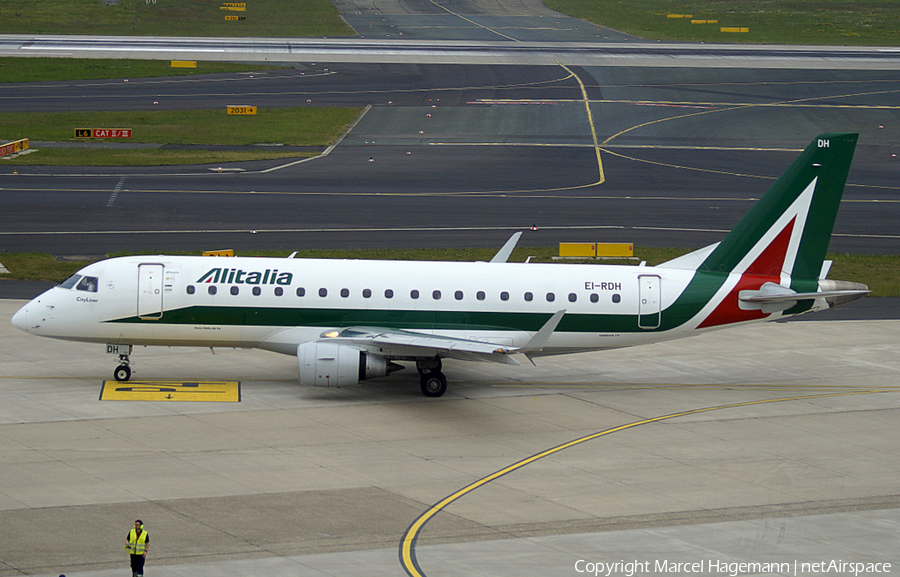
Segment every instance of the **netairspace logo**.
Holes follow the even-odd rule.
[[[264,271],[245,271],[241,269],[227,268],[212,268],[199,278],[196,283],[205,283],[239,284],[258,285],[290,285],[292,281],[292,273],[288,272],[283,272],[279,273],[278,269],[267,269]]]
[[[891,563],[881,562],[848,562],[841,560],[806,562],[795,560],[791,562],[737,562],[714,560],[706,560],[690,562],[678,562],[665,560],[643,561],[594,562],[581,559],[574,564],[575,573],[608,577],[616,576],[629,577],[644,574],[652,575],[669,574],[692,574],[719,575],[731,577],[748,574],[774,573],[793,576],[826,574],[835,575],[851,575],[858,577],[862,575],[889,574],[892,568]]]

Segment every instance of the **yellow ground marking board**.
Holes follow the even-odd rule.
[[[204,402],[241,402],[240,381],[194,381],[188,382],[166,381],[108,381],[103,381],[100,400],[119,401],[181,401]]]
[[[173,60],[170,61],[171,67],[176,68],[197,68],[197,61],[189,61]]]
[[[559,243],[559,256],[571,258],[584,257],[633,257],[633,243]]]
[[[257,106],[239,105],[227,105],[227,115],[257,115]]]

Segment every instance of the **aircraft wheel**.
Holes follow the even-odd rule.
[[[131,368],[127,365],[119,365],[114,372],[114,377],[116,381],[129,381],[131,374]]]
[[[427,397],[440,397],[447,391],[447,381],[445,376],[439,371],[432,371],[426,374],[423,374],[420,380],[420,385],[422,393]]]

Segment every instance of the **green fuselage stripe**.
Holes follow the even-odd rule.
[[[538,331],[555,311],[541,312],[466,311],[395,309],[217,306],[199,305],[165,311],[155,324],[178,325],[255,326],[289,327],[302,326],[329,328],[339,328],[353,326],[375,326],[393,329],[428,330],[487,330]],[[654,330],[660,331],[673,329],[690,319],[701,309],[724,283],[726,275],[696,275],[687,288],[674,303],[662,312],[660,326]],[[570,313],[565,315],[556,330],[560,332],[616,333],[647,332],[648,329],[639,327],[637,314]],[[114,323],[142,323],[146,321],[134,316],[109,320]],[[560,303],[559,308],[565,308],[565,303]]]

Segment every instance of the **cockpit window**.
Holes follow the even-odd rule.
[[[98,278],[96,277],[85,276],[78,283],[75,288],[80,291],[93,292],[97,292],[98,284]]]
[[[73,274],[73,275],[69,277],[65,280],[58,286],[65,289],[72,289],[81,278],[81,275],[77,274]]]

